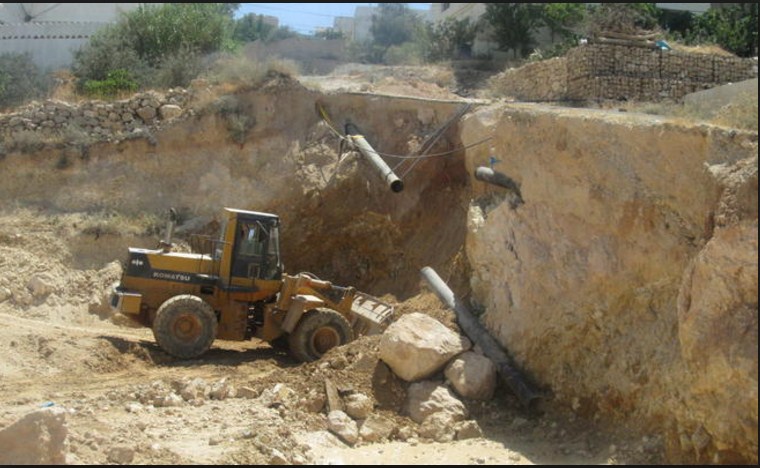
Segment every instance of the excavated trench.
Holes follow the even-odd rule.
[[[558,406],[585,417],[630,426],[630,430],[656,434],[671,462],[757,462],[757,134],[670,122],[656,117],[491,103],[475,105],[464,117],[446,125],[466,103],[364,94],[327,94],[307,89],[295,81],[279,77],[260,89],[197,97],[209,104],[197,107],[192,116],[147,136],[93,146],[61,167],[56,153],[8,154],[0,163],[0,199],[43,209],[45,213],[93,213],[101,220],[86,227],[66,221],[68,264],[79,269],[100,269],[108,260],[123,259],[125,245],[154,247],[163,229],[162,215],[172,206],[182,215],[176,239],[189,240],[189,233],[212,233],[222,206],[276,213],[282,218],[282,255],[287,272],[307,271],[332,282],[411,305],[423,289],[420,269],[431,266],[456,293],[472,305],[495,338],[511,352],[518,366],[549,392]],[[403,181],[403,191],[393,192],[374,166],[341,138],[349,121]],[[475,179],[477,168],[491,165],[512,178],[513,191]],[[404,160],[423,149],[428,157]],[[721,332],[714,332],[709,323],[722,323]],[[425,143],[446,127],[432,146]]]

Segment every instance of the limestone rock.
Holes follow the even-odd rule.
[[[46,296],[55,290],[55,287],[52,279],[49,275],[45,274],[36,275],[31,278],[27,285],[27,287],[35,297],[41,297]]]
[[[477,422],[473,420],[458,422],[455,427],[456,431],[456,440],[464,440],[468,439],[479,438],[483,436],[482,430]]]
[[[496,367],[490,359],[484,356],[471,352],[465,352],[458,356],[447,365],[444,374],[458,395],[468,399],[481,400],[488,400],[492,397],[495,390],[497,380]]]
[[[328,415],[328,429],[335,434],[341,439],[350,445],[354,444],[358,441],[359,435],[358,427],[355,421],[342,411],[331,411]]]
[[[408,413],[413,420],[418,423],[422,423],[427,417],[435,413],[442,412],[451,414],[455,422],[463,420],[467,417],[468,412],[465,406],[454,394],[449,388],[437,382],[431,381],[423,381],[411,385],[408,394],[407,409]]]
[[[450,413],[446,412],[436,412],[426,417],[422,423],[419,430],[419,436],[433,440],[440,443],[444,443],[453,441],[456,435],[455,425],[456,421],[454,416]]]
[[[373,400],[367,396],[361,393],[353,393],[344,397],[343,400],[345,408],[345,412],[351,417],[355,419],[366,419],[373,410]]]
[[[689,428],[689,419],[697,417],[716,446],[730,447],[757,461],[757,409],[758,405],[757,378],[758,336],[757,332],[758,310],[757,306],[758,288],[758,226],[756,220],[719,229],[688,269],[680,292],[678,313],[679,325],[678,335],[684,361],[694,377],[688,402],[696,413],[681,415],[682,424]],[[701,449],[695,444],[694,450]]]
[[[364,422],[361,426],[359,433],[360,438],[367,442],[379,442],[388,439],[395,429],[394,423],[389,419],[376,414],[371,414]]]
[[[457,334],[433,318],[421,313],[411,313],[403,316],[388,327],[381,337],[379,348],[379,355],[381,360],[388,364],[395,374],[407,381],[411,382],[423,379],[431,376],[443,368],[451,358],[471,348],[471,342],[465,337]]]
[[[159,107],[159,114],[162,120],[170,120],[179,117],[182,113],[182,109],[177,105],[171,104],[167,104]]]

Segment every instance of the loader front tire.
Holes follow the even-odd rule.
[[[190,295],[180,295],[169,299],[162,304],[157,311],[153,326],[154,337],[162,349],[173,356],[185,359],[195,358],[206,352],[211,346],[216,337],[217,329],[217,318],[211,306],[198,297]]]
[[[328,351],[333,348],[347,343],[353,340],[353,332],[347,320],[339,313],[330,309],[321,308],[311,310],[304,314],[301,320],[289,337],[289,346],[291,354],[297,359],[303,362],[311,362],[319,359]]]

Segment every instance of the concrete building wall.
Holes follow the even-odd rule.
[[[86,43],[95,32],[107,25],[117,21],[122,13],[136,10],[141,4],[135,3],[0,3],[0,53],[25,53],[30,55],[35,64],[44,69],[53,69],[65,68],[71,65],[74,52]]]

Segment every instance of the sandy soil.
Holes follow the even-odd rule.
[[[263,342],[216,342],[211,351],[198,360],[178,360],[164,353],[155,343],[150,329],[136,328],[106,308],[108,288],[121,272],[117,261],[98,269],[77,270],[70,267],[71,245],[76,244],[85,214],[51,216],[23,210],[10,210],[0,214],[0,349],[0,430],[28,413],[52,407],[65,409],[67,429],[66,461],[79,464],[496,464],[605,464],[657,462],[657,441],[613,431],[551,409],[533,412],[523,409],[508,389],[500,386],[496,398],[487,402],[467,402],[471,417],[482,429],[483,437],[440,443],[418,436],[418,425],[402,413],[403,381],[377,378],[384,365],[377,360],[378,337],[364,337],[330,352],[320,361],[304,365]],[[328,431],[322,398],[325,378],[337,383],[340,393],[361,392],[373,398],[376,413],[393,420],[394,432],[387,441],[349,445]],[[453,315],[431,293],[426,292],[396,305],[398,313],[422,311],[453,327]]]

